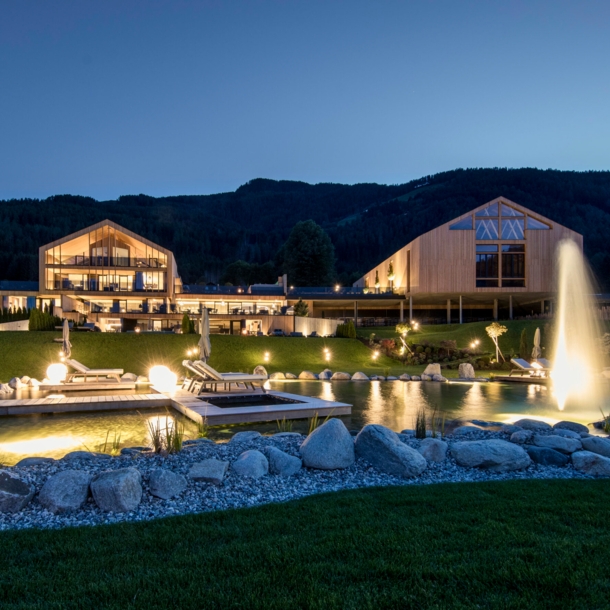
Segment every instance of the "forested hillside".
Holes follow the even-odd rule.
[[[182,196],[154,198],[143,195],[121,197],[117,200],[98,202],[91,198],[60,195],[43,200],[0,200],[0,228],[3,246],[0,252],[0,279],[37,279],[37,258],[39,246],[100,220],[108,218],[172,250],[176,255],[180,272],[185,282],[218,281],[229,264],[239,259],[260,264],[271,262],[277,273],[281,272],[282,260],[278,255],[294,224],[300,220],[313,219],[327,231],[335,247],[337,276],[342,283],[348,283],[418,235],[501,194],[581,233],[585,239],[585,251],[603,287],[610,290],[610,172],[566,172],[530,169],[471,169],[445,172],[400,185],[359,184],[355,185],[321,184],[255,179],[232,192],[206,196]]]

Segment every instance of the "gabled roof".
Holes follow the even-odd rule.
[[[135,240],[169,255],[173,254],[169,250],[143,237],[108,219],[104,220],[84,228],[78,231],[49,243],[41,246],[41,249],[49,249],[76,239],[103,227],[108,226],[112,227],[116,230],[121,232]]]

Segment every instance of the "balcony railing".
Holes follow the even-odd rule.
[[[288,296],[356,296],[369,295],[367,296],[384,295],[388,296],[395,295],[404,295],[404,288],[388,287],[373,288],[359,287],[352,287],[300,287],[290,288],[287,293]]]
[[[135,293],[158,292],[166,292],[166,288],[157,286],[159,284],[144,284],[143,287],[136,287],[133,285],[116,283],[102,284],[94,280],[79,282],[74,282],[67,280],[55,281],[53,284],[53,290],[68,290],[78,292],[131,292]]]
[[[157,258],[125,257],[101,256],[92,256],[77,255],[73,256],[52,257],[47,258],[47,265],[56,265],[78,267],[130,267],[153,268],[167,268],[167,263]]]

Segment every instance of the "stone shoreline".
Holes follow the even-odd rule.
[[[521,420],[520,425],[496,425],[492,422],[476,422],[488,427],[461,426],[442,439],[416,439],[410,430],[397,434],[382,426],[368,425],[354,438],[339,419],[331,419],[307,437],[296,433],[281,433],[263,437],[257,432],[238,432],[228,443],[215,443],[207,439],[187,442],[181,452],[165,456],[135,449],[125,449],[120,457],[74,452],[59,460],[27,458],[17,465],[0,471],[0,516],[0,530],[95,525],[131,521],[144,521],[163,517],[245,507],[291,500],[318,493],[375,486],[416,485],[446,482],[473,482],[521,479],[589,478],[610,475],[610,455],[610,439],[588,435],[580,424],[560,423],[554,428],[535,420]],[[7,490],[15,492],[18,487],[24,492],[22,508],[6,495]]]

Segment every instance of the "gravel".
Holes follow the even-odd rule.
[[[187,445],[180,453],[166,456],[143,452],[126,453],[111,459],[74,458],[9,468],[36,488],[36,493],[33,500],[22,510],[13,514],[0,512],[0,530],[35,528],[56,528],[143,521],[172,516],[240,508],[287,501],[325,492],[379,486],[423,485],[447,482],[471,482],[537,479],[591,479],[586,475],[575,471],[571,464],[561,467],[533,464],[524,470],[506,473],[492,473],[477,469],[459,467],[450,455],[440,463],[429,462],[426,469],[421,475],[409,480],[381,473],[362,459],[357,459],[353,465],[345,469],[328,471],[303,468],[290,477],[269,474],[257,479],[239,476],[230,467],[221,485],[189,480],[186,490],[177,497],[165,500],[152,496],[149,487],[149,476],[155,469],[164,468],[186,476],[193,463],[212,458],[233,462],[246,450],[258,450],[264,453],[266,448],[273,446],[295,457],[300,457],[299,448],[305,437],[297,434],[250,438],[247,442],[220,443],[200,442]],[[134,510],[124,513],[110,513],[100,510],[90,496],[82,509],[73,512],[54,515],[38,502],[38,494],[49,477],[65,470],[82,470],[93,476],[104,471],[136,467],[142,475],[143,496],[140,505]],[[491,429],[473,429],[454,440],[451,434],[443,439],[451,446],[453,442],[497,438],[507,440],[511,434]],[[401,441],[418,450],[421,442],[409,435],[400,434]]]

